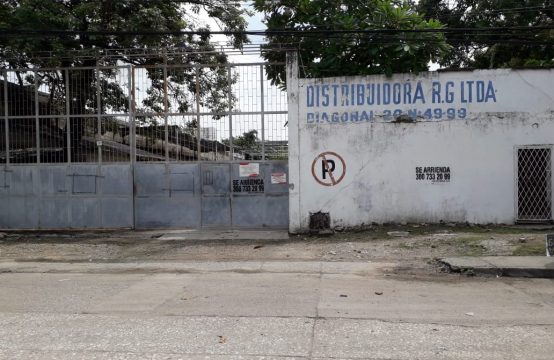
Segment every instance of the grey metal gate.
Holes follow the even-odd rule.
[[[84,68],[3,70],[0,75],[0,228],[52,229],[67,228],[197,228],[205,227],[288,228],[287,94],[266,82],[265,64],[227,64],[202,66],[160,65],[145,67],[115,66]],[[213,91],[201,81],[215,80],[227,87],[225,93]]]
[[[273,228],[286,228],[288,224],[288,182],[286,178],[288,171],[288,164],[283,161],[274,161],[270,162],[229,163],[207,164],[202,164],[201,168],[202,178],[202,227],[211,227],[258,228],[262,227]],[[255,174],[250,174],[246,176],[241,176],[241,167],[256,168]]]
[[[201,202],[202,226],[207,227],[230,227],[232,223],[232,212],[230,194],[231,185],[230,176],[230,163],[225,164],[201,164]]]
[[[71,228],[75,229],[96,228],[133,228],[133,195],[132,186],[133,182],[131,168],[127,165],[112,164],[108,165],[73,164],[71,165],[20,165],[0,168],[0,228],[9,229],[56,229]]]

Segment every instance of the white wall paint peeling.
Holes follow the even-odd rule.
[[[516,147],[526,145],[554,145],[554,70],[528,70],[524,71],[496,70],[451,73],[429,73],[418,75],[397,75],[390,79],[379,76],[315,79],[298,79],[298,88],[288,90],[295,95],[289,103],[289,128],[298,135],[290,138],[290,180],[294,187],[291,192],[290,231],[295,232],[308,230],[310,213],[321,211],[330,213],[332,226],[356,226],[364,224],[391,222],[431,222],[512,223],[516,222]],[[332,96],[325,107],[322,102],[321,86],[381,83],[402,84],[408,82],[421,84],[426,103],[368,105],[367,100],[343,102],[345,94],[340,95],[335,104]],[[454,93],[447,104],[442,97],[431,101],[433,82],[443,84],[451,81],[455,83],[483,81],[485,88],[490,82],[494,88],[494,102],[489,95],[489,102],[464,102],[460,92]],[[333,152],[339,154],[347,165],[344,178],[334,186],[322,186],[315,177],[321,179],[325,172],[320,153]],[[358,112],[374,112],[371,121],[308,121],[308,113]],[[449,167],[450,182],[435,182],[415,179],[417,167]],[[392,113],[399,108],[404,116],[411,108],[416,122],[393,122],[397,116],[384,120],[383,112],[390,108]],[[424,111],[428,108],[441,108],[442,118],[427,119],[413,111]],[[320,97],[318,107],[305,88],[319,85]],[[465,117],[449,119],[445,112],[455,108],[454,115],[458,115],[458,109],[465,108]],[[317,164],[312,174],[312,164],[317,157]],[[329,181],[329,170],[325,180]]]

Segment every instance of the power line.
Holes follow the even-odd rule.
[[[217,35],[240,36],[304,36],[308,34],[385,34],[408,33],[476,33],[488,31],[496,32],[517,31],[531,32],[545,30],[554,30],[554,25],[543,25],[541,26],[514,26],[492,27],[477,27],[426,29],[357,29],[353,30],[335,29],[316,29],[318,28],[300,29],[262,30],[249,30],[237,31],[233,30],[219,31],[200,30],[158,31],[89,31],[67,30],[55,30],[15,29],[0,29],[0,36],[5,35],[30,36],[80,36],[84,35],[93,36],[152,36],[175,35]]]

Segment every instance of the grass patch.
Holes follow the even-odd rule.
[[[411,243],[400,243],[399,245],[398,243],[398,248],[403,249],[409,249],[407,250],[414,249],[416,247],[415,244]]]
[[[480,235],[469,235],[467,236],[462,236],[452,239],[452,243],[456,243],[457,242],[464,245],[474,245],[479,242],[486,239],[484,237]]]
[[[456,238],[451,240],[451,244],[458,247],[460,249],[461,255],[466,256],[480,256],[484,254],[486,250],[486,247],[479,243],[486,238],[481,235],[470,235],[468,236],[464,236]]]
[[[513,252],[514,257],[515,256],[544,256],[546,253],[545,243],[541,241],[536,242],[520,244]]]

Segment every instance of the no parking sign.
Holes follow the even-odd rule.
[[[312,174],[315,180],[320,184],[324,186],[332,186],[336,185],[342,181],[346,173],[346,165],[344,160],[341,156],[334,152],[324,152],[315,157],[312,166]]]

